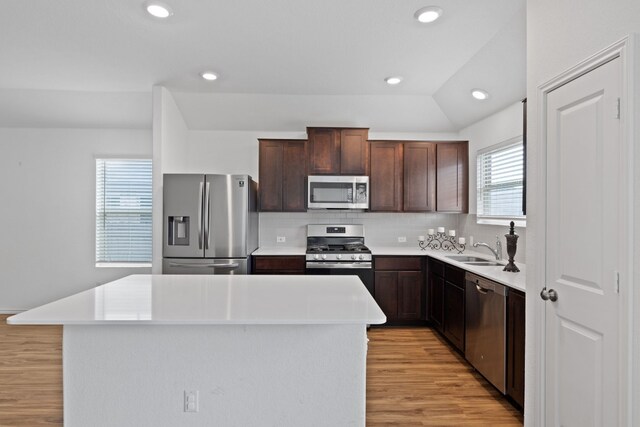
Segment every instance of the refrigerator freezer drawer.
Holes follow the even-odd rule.
[[[193,259],[171,258],[163,258],[163,274],[205,274],[228,275],[241,275],[248,274],[248,258],[224,259]]]

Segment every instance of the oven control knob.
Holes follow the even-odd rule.
[[[363,258],[365,257],[361,254],[357,257],[361,260],[365,259]]]
[[[321,256],[323,260],[326,260],[327,259],[327,255],[325,254],[324,254]]]
[[[351,257],[354,261],[355,259],[356,261],[357,257],[356,255],[352,255]]]
[[[341,259],[342,257],[342,255],[341,254],[337,254],[336,257],[337,259]]]
[[[316,254],[315,253],[314,258],[315,260],[319,260],[320,259],[320,255]]]

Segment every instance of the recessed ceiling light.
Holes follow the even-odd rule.
[[[385,78],[385,82],[390,85],[395,85],[399,84],[402,80],[402,77],[398,76],[395,76],[391,77]]]
[[[163,18],[161,19],[167,18],[173,14],[170,8],[163,4],[155,2],[151,2],[146,4],[146,9],[149,14],[157,18]]]
[[[208,71],[201,73],[201,77],[206,80],[211,81],[213,81],[217,79],[218,77],[215,73]]]
[[[441,8],[436,6],[429,6],[422,8],[415,12],[414,16],[419,22],[424,23],[430,23],[435,21],[441,16],[443,12]]]
[[[480,100],[485,100],[489,98],[489,93],[481,89],[473,89],[471,92],[472,95],[475,99]]]

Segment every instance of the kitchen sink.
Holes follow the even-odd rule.
[[[490,262],[490,261],[484,258],[477,257],[473,256],[461,255],[447,255],[446,257],[451,259],[457,261],[465,263],[472,262]]]
[[[478,266],[503,266],[503,264],[496,262],[492,261],[488,261],[484,260],[485,261],[478,261],[472,262],[474,261],[468,262],[464,262],[464,264]]]

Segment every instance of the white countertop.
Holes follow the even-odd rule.
[[[446,257],[450,255],[460,255],[455,252],[449,252],[433,250],[428,249],[424,251],[417,247],[413,248],[407,247],[373,247],[369,246],[374,256],[379,255],[416,256],[429,256],[457,267],[518,290],[526,293],[526,265],[515,260],[515,264],[521,271],[517,273],[507,272],[503,271],[504,266],[479,266],[466,264]],[[466,250],[462,255],[473,256],[483,258],[490,261],[495,261],[494,257],[485,253]],[[507,260],[498,261],[506,266]]]
[[[306,247],[281,247],[277,246],[275,247],[261,247],[256,250],[251,254],[254,256],[294,256],[299,255],[304,256],[306,253]]]
[[[477,266],[466,264],[447,258],[447,255],[458,255],[454,252],[449,252],[432,250],[428,249],[423,251],[418,247],[393,247],[375,246],[367,245],[371,250],[373,255],[404,256],[429,256],[499,283],[519,290],[525,292],[526,284],[525,275],[526,265],[517,261],[515,262],[521,272],[517,273],[505,272],[502,266]],[[252,255],[261,256],[271,256],[304,255],[307,249],[303,247],[264,247],[255,251]],[[463,255],[475,256],[490,260],[494,260],[492,255],[482,252],[478,252],[466,250]],[[501,263],[506,264],[505,259]]]
[[[270,325],[289,324],[381,324],[386,321],[386,317],[357,276],[330,276],[210,275],[132,275],[30,310],[8,318],[7,324],[61,324],[66,325],[118,324],[183,325],[266,324]]]

